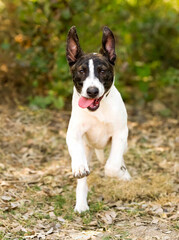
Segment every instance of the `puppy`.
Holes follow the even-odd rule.
[[[95,53],[85,54],[80,47],[79,39],[74,25],[69,31],[67,41],[66,57],[69,64],[73,79],[74,85],[72,103],[72,111],[67,133],[67,137],[66,139],[72,162],[72,169],[73,175],[77,178],[76,201],[75,211],[80,213],[89,209],[87,201],[88,186],[87,185],[87,177],[90,172],[88,165],[94,149],[99,160],[99,161],[104,162],[103,150],[107,144],[111,144],[111,149],[110,154],[105,166],[105,176],[116,177],[123,180],[129,180],[130,176],[127,170],[124,162],[123,155],[127,147],[128,128],[127,125],[127,114],[126,109],[120,94],[114,85],[114,66],[116,58],[115,49],[115,40],[112,32],[106,25],[103,29],[102,47],[99,53]]]

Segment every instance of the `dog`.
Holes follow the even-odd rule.
[[[75,211],[79,213],[89,210],[87,199],[88,190],[87,181],[87,177],[90,173],[88,165],[92,156],[93,151],[94,149],[100,162],[104,162],[104,155],[103,150],[107,144],[111,144],[111,149],[108,160],[105,165],[105,176],[116,177],[123,180],[130,180],[130,175],[127,170],[124,162],[123,155],[127,148],[128,129],[127,124],[127,114],[126,109],[120,94],[114,85],[114,67],[116,58],[115,47],[115,40],[112,31],[106,26],[103,28],[102,47],[98,53],[85,54],[82,50],[79,41],[75,25],[69,29],[67,38],[66,55],[68,63],[70,67],[74,85],[72,101],[72,110],[68,128],[66,140],[69,152],[72,162],[72,170],[73,176],[77,178],[76,199]]]

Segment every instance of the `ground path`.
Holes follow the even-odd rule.
[[[129,117],[129,150],[125,157],[129,171],[133,177],[132,182],[126,183],[114,179],[104,178],[104,166],[100,165],[95,158],[91,165],[91,173],[89,177],[89,201],[90,211],[80,215],[73,212],[75,200],[75,189],[76,181],[71,175],[70,160],[65,142],[65,136],[70,112],[60,112],[49,110],[33,110],[25,106],[19,106],[15,108],[0,105],[0,239],[92,239],[151,240],[155,239],[166,240],[178,240],[177,210],[179,211],[177,200],[177,172],[178,168],[176,148],[179,143],[177,120],[171,117],[166,118],[141,111],[134,113],[128,107]]]

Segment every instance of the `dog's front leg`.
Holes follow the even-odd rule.
[[[80,213],[85,211],[89,210],[89,209],[87,201],[88,188],[87,183],[87,177],[82,178],[77,180],[76,196],[76,200],[75,211]]]
[[[87,158],[85,152],[85,148],[81,133],[75,130],[76,128],[71,128],[70,125],[67,134],[67,142],[68,148],[71,158],[72,172],[74,177],[78,178],[82,178],[89,175],[90,172],[88,167]]]
[[[127,148],[127,143],[128,131],[127,126],[126,128],[115,131],[114,135],[112,137],[112,142],[110,155],[107,161],[105,168],[105,175],[108,176],[113,177],[117,177],[123,180],[130,180],[130,175],[128,172],[124,162],[123,155]]]
[[[86,151],[82,136],[83,135],[79,128],[77,126],[73,126],[70,122],[69,127],[67,133],[67,143],[72,162],[72,170],[74,177],[80,178],[78,180],[77,178],[76,198],[76,202],[75,211],[79,212],[80,213],[89,209],[87,202],[88,187],[87,184],[87,177],[85,176],[88,176],[90,172],[88,167],[87,160]]]

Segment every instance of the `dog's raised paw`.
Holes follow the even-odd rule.
[[[88,168],[88,167],[83,166],[85,165],[81,165],[78,167],[74,167],[72,171],[73,171],[73,176],[76,178],[82,178],[89,175],[90,173],[89,169]]]
[[[125,170],[120,169],[118,173],[118,178],[124,181],[130,181],[131,179],[131,177],[127,169],[125,167]]]
[[[131,177],[128,171],[125,166],[121,166],[121,168],[119,169],[110,165],[106,165],[105,168],[105,175],[111,177],[116,177],[120,179],[125,181],[129,181],[131,178]]]

